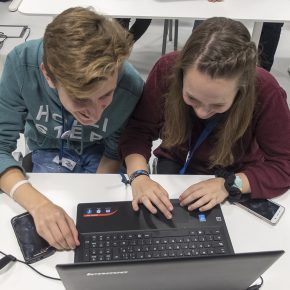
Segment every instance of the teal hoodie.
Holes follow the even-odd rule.
[[[49,87],[40,68],[43,55],[43,43],[40,39],[27,42],[16,47],[8,54],[0,84],[0,174],[10,167],[16,166],[21,168],[17,161],[15,161],[11,154],[16,148],[20,132],[24,130],[25,137],[30,150],[43,149],[60,149],[60,137],[63,131],[62,126],[62,119],[61,104],[56,90]],[[64,110],[65,131],[70,130],[70,138],[65,144],[66,148],[74,149],[78,154],[82,154],[83,149],[95,143],[103,143],[105,148],[104,155],[111,159],[119,160],[118,147],[119,137],[129,117],[142,94],[144,82],[136,71],[129,63],[125,62],[119,74],[117,87],[114,94],[112,103],[105,109],[100,120],[94,125],[82,125],[68,112]]]

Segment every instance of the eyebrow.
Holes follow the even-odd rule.
[[[108,92],[99,97],[99,99],[110,94],[114,92],[116,88],[109,90]]]
[[[201,103],[201,101],[197,99],[189,93],[187,91],[188,96],[192,99],[196,101]],[[209,105],[218,106],[222,106],[226,104],[227,103],[213,103],[215,104],[211,104]]]
[[[84,98],[74,97],[75,100],[79,101],[83,101],[84,102],[90,100],[90,98]],[[104,94],[97,99],[99,99],[108,95],[112,93],[116,88],[112,89]]]

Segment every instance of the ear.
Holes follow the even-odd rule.
[[[54,89],[56,88],[50,77],[48,75],[43,63],[41,63],[40,66],[40,68],[49,86],[49,87]]]

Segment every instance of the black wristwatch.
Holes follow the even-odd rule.
[[[224,184],[225,188],[229,194],[228,199],[229,202],[236,202],[240,200],[242,195],[241,189],[242,185],[241,186],[241,181],[240,177],[236,176],[233,172],[225,171],[227,170],[221,170],[221,169],[216,172],[216,177],[220,177],[225,179],[225,180]]]

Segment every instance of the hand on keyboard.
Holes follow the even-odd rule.
[[[171,211],[174,209],[169,199],[167,191],[160,185],[146,176],[140,176],[133,181],[132,185],[131,183],[133,196],[132,206],[135,211],[139,210],[138,203],[143,203],[148,210],[153,214],[157,214],[157,208],[162,212],[167,219],[171,219],[172,217]]]
[[[228,193],[224,186],[224,178],[212,178],[192,185],[181,194],[180,198],[181,206],[188,206],[188,210],[193,211],[191,210],[198,209],[201,211],[205,211],[210,209],[224,201],[228,197]]]
[[[80,244],[78,238],[78,234],[77,230],[73,221],[62,208],[56,205],[49,201],[41,204],[35,208],[31,210],[31,215],[33,216],[36,227],[38,234],[42,237],[52,246],[59,250],[65,250],[73,249]]]

